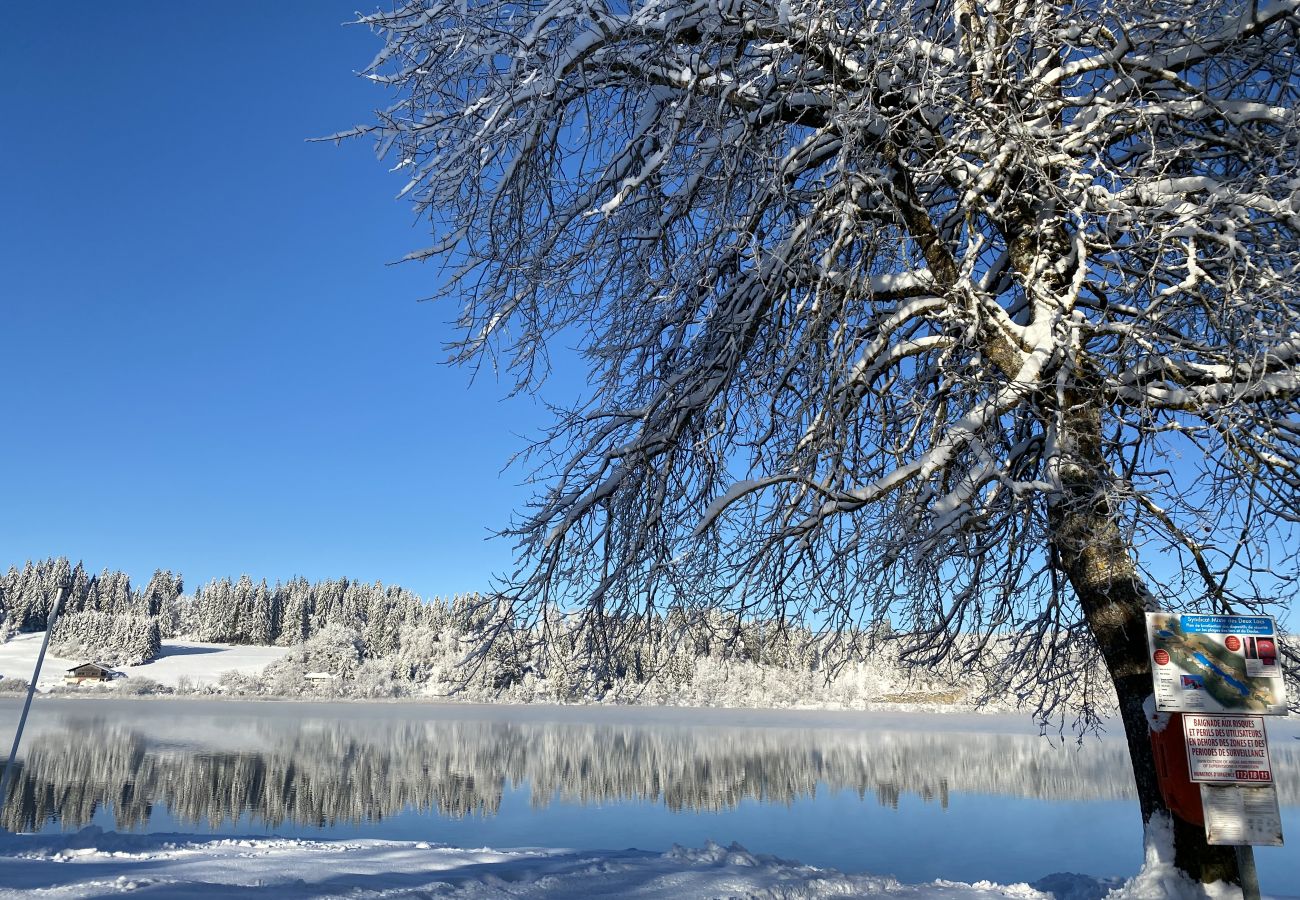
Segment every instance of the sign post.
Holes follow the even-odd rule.
[[[1287,715],[1285,687],[1279,662],[1278,635],[1271,616],[1189,615],[1160,612],[1146,614],[1156,707],[1159,712],[1180,713],[1187,758],[1187,778],[1200,786],[1201,807],[1208,844],[1235,846],[1245,900],[1258,900],[1260,894],[1253,854],[1253,845],[1281,846],[1283,842],[1279,807],[1271,767],[1263,715]]]

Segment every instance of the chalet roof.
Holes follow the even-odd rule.
[[[102,673],[109,674],[115,674],[115,670],[102,664],[94,662],[85,662],[66,670],[68,674],[80,672],[96,670]]]

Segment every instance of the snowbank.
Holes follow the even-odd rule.
[[[850,896],[896,900],[984,900],[989,897],[1046,900],[1052,896],[1031,886],[939,881],[921,885],[903,885],[889,877],[850,875],[749,853],[737,845],[726,848],[711,843],[700,849],[675,848],[663,854],[635,850],[590,852],[538,849],[458,849],[421,842],[354,840],[331,842],[257,837],[211,840],[185,835],[130,835],[89,828],[70,835],[17,835],[0,837],[0,898],[32,897],[85,898],[138,890],[151,899],[203,896],[273,897],[279,900],[336,896],[545,898],[596,897],[686,898],[697,897],[810,898]],[[1072,875],[1070,900],[1098,896],[1099,882]]]
[[[1173,824],[1167,816],[1156,816],[1146,827],[1144,864],[1142,870],[1121,889],[1108,896],[1107,900],[1225,900],[1236,900],[1241,897],[1241,891],[1222,882],[1204,886],[1196,884],[1174,866]]]
[[[1032,884],[963,883],[944,880],[908,885],[889,877],[838,872],[710,843],[699,849],[676,847],[664,854],[636,850],[577,852],[561,849],[461,849],[424,842],[372,840],[317,841],[256,836],[218,839],[182,834],[124,834],[91,827],[75,833],[58,835],[0,834],[0,900],[38,896],[70,900],[138,891],[152,900],[214,896],[267,897],[282,900],[328,897],[382,897],[386,900],[421,897],[496,898],[757,898],[886,898],[890,900],[1006,900],[1203,900],[1241,896],[1236,891],[1212,890],[1207,894],[1173,877],[1160,852],[1153,850],[1144,873],[1127,883],[1065,872],[1048,876]]]

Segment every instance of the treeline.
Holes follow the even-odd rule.
[[[434,675],[450,684],[461,676],[488,690],[502,690],[526,681],[549,680],[551,696],[601,696],[620,683],[643,684],[660,675],[678,685],[690,679],[697,658],[740,661],[808,672],[818,670],[825,649],[813,634],[796,628],[765,629],[760,622],[738,622],[712,610],[676,610],[652,621],[641,620],[617,638],[617,650],[599,654],[601,666],[591,667],[592,652],[563,621],[549,622],[543,647],[537,636],[506,628],[485,657],[466,667],[458,666],[492,621],[495,605],[477,593],[427,600],[402,587],[340,578],[312,582],[300,577],[272,584],[248,577],[215,579],[187,594],[181,575],[159,568],[142,588],[134,586],[126,573],[107,569],[93,576],[79,563],[58,557],[12,566],[0,581],[0,632],[45,630],[60,584],[70,587],[51,642],[56,652],[116,664],[138,664],[156,656],[159,640],[182,639],[219,643],[295,647],[287,662],[349,678],[367,661],[385,661],[391,665],[369,666],[391,672],[393,681],[421,683]]]
[[[142,588],[134,587],[127,573],[106,569],[93,576],[80,563],[57,557],[10,567],[0,582],[0,638],[14,633],[45,630],[61,584],[70,587],[51,641],[56,650],[75,650],[113,664],[138,664],[156,656],[159,640],[177,638],[219,643],[292,646],[306,641],[333,625],[357,632],[365,657],[381,657],[396,652],[403,628],[472,631],[482,601],[476,594],[426,601],[402,587],[342,579],[310,582],[300,577],[273,584],[245,577],[215,579],[187,595],[181,575],[159,568]]]
[[[388,657],[398,650],[403,629],[427,630],[440,637],[477,636],[493,619],[495,605],[478,593],[426,600],[400,586],[341,579],[311,582],[301,577],[273,584],[248,577],[214,579],[187,595],[181,575],[159,568],[143,588],[134,587],[127,573],[106,569],[94,576],[87,573],[82,563],[57,557],[10,567],[0,583],[0,620],[9,633],[45,630],[60,584],[69,584],[55,637],[80,618],[103,631],[106,623],[125,621],[157,627],[160,638],[246,645],[297,647],[335,625],[356,634],[362,659]],[[620,636],[618,651],[603,654],[610,669],[605,676],[642,679],[661,662],[680,675],[689,667],[683,657],[726,657],[790,668],[818,668],[822,650],[809,632],[795,628],[765,629],[762,622],[742,621],[711,610],[674,610],[650,623],[642,619]],[[513,665],[516,671],[499,673],[507,680],[516,680],[540,664],[535,642],[508,628],[489,655],[498,666]],[[551,622],[546,657],[591,655],[561,622]],[[533,653],[514,653],[526,645]]]
[[[183,684],[180,689],[249,695],[387,697],[434,695],[519,702],[625,702],[703,705],[819,706],[865,708],[878,703],[968,704],[990,694],[988,677],[931,667],[913,672],[899,664],[887,630],[847,634],[821,633],[790,624],[746,620],[709,608],[676,608],[663,614],[609,622],[600,646],[593,646],[593,633],[558,615],[529,628],[501,619],[494,598],[476,594],[425,600],[403,587],[343,579],[310,582],[302,577],[272,584],[247,577],[216,579],[187,594],[181,576],[158,569],[143,588],[136,588],[125,573],[107,570],[93,576],[61,557],[12,567],[0,581],[0,611],[6,632],[44,630],[60,584],[71,587],[50,643],[56,655],[114,665],[137,665],[155,657],[164,639],[287,647],[290,651],[257,676],[225,673],[218,685]],[[135,678],[131,687],[146,690],[148,679]],[[997,703],[1007,703],[1007,691],[998,689]]]

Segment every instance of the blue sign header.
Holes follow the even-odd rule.
[[[1262,616],[1196,615],[1183,615],[1179,617],[1183,633],[1213,633],[1261,636],[1272,636],[1275,631],[1272,617]]]

